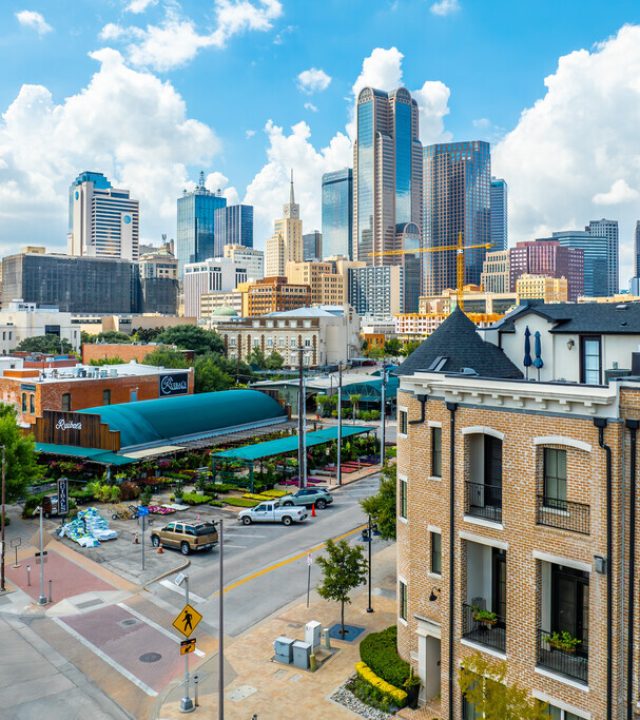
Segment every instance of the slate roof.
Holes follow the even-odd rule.
[[[514,332],[514,320],[533,312],[556,324],[549,332],[554,333],[593,334],[640,334],[640,302],[621,303],[583,303],[579,304],[567,303],[526,305],[519,308],[505,317],[503,321],[496,326],[500,332]]]
[[[457,307],[454,312],[393,372],[398,375],[410,375],[418,371],[440,372],[449,374],[461,372],[463,368],[469,368],[475,371],[479,376],[496,378],[519,379],[523,377],[521,372],[497,346],[485,341],[479,336],[475,324]]]

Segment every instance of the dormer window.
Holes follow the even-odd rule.
[[[591,336],[581,336],[580,341],[580,367],[581,383],[595,385],[599,385],[602,383],[601,376],[601,338],[598,334]]]

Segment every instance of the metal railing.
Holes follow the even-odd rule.
[[[590,505],[549,497],[542,494],[537,494],[537,524],[570,531],[586,535],[590,534]]]
[[[572,650],[563,649],[554,647],[550,639],[553,633],[546,630],[538,629],[537,634],[537,662],[539,666],[588,685],[588,641],[584,639]]]
[[[465,481],[465,513],[471,516],[480,517],[491,521],[498,522],[502,522],[502,486]]]
[[[462,603],[462,637],[479,644],[490,647],[504,653],[506,649],[506,619],[496,614],[495,622],[477,620],[473,618],[480,609],[466,603]]]

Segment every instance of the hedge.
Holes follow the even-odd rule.
[[[262,501],[256,500],[252,500],[240,497],[227,497],[229,498],[224,498],[223,502],[228,505],[237,507],[248,508],[252,508],[258,505]]]
[[[199,505],[209,503],[213,498],[208,495],[201,495],[197,493],[184,493],[180,499],[184,503],[188,505]]]
[[[380,699],[387,699],[399,708],[405,707],[407,700],[407,692],[384,680],[371,670],[364,662],[360,661],[354,666],[359,677],[374,688],[383,697]]]
[[[242,498],[253,500],[256,500],[260,502],[267,501],[275,499],[268,496],[266,492],[261,494],[251,493],[246,493],[242,495]]]
[[[279,490],[266,490],[261,494],[271,499],[277,499],[283,497],[289,493],[285,491]]]
[[[378,676],[392,685],[402,687],[410,674],[410,665],[397,654],[397,627],[394,625],[380,632],[368,635],[360,644],[360,658]]]

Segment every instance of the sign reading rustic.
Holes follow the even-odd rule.
[[[110,430],[109,426],[101,421],[100,415],[84,413],[44,410],[42,418],[38,418],[34,427],[34,434],[37,442],[80,447],[99,448],[117,452],[120,448],[120,441],[119,432]]]
[[[159,380],[159,392],[160,396],[168,396],[180,394],[187,394],[189,387],[188,380],[189,376],[187,372],[162,375]]]

